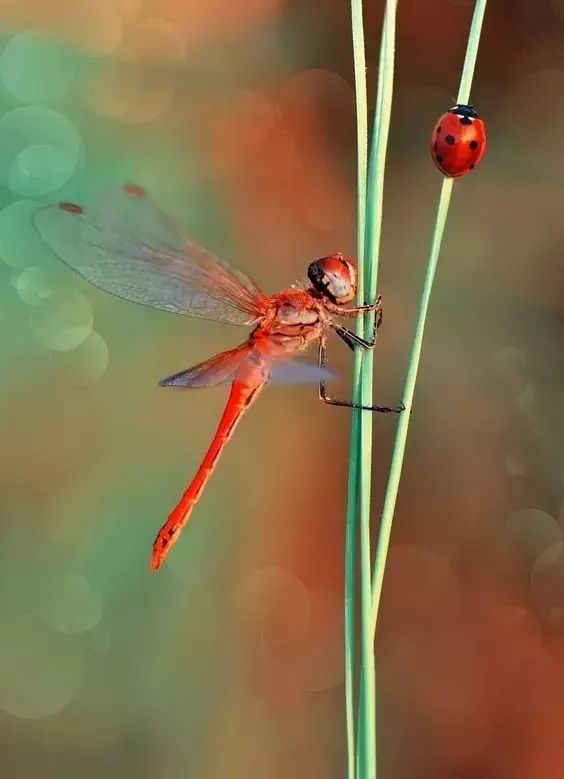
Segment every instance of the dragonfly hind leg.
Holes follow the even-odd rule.
[[[405,410],[405,406],[402,402],[397,406],[373,405],[365,405],[351,401],[335,399],[327,395],[325,380],[320,379],[319,386],[319,397],[322,402],[329,405],[351,408],[383,413],[400,413]],[[319,368],[323,371],[326,366],[326,340],[324,336],[320,339],[319,348]],[[348,334],[354,336],[353,343],[359,343],[363,340],[344,328],[340,328]],[[374,344],[365,346],[365,348],[372,348]],[[344,339],[337,329],[338,334]],[[345,341],[352,348],[351,344]]]

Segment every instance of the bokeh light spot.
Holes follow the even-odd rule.
[[[557,541],[546,548],[535,560],[531,568],[531,573],[534,575],[539,573],[555,565],[560,558],[564,549],[564,542],[560,541]]]
[[[0,709],[14,716],[27,719],[37,719],[57,714],[68,706],[80,690],[83,674],[83,660],[80,654],[66,643],[64,639],[48,626],[30,617],[21,617],[0,623]]]
[[[15,287],[21,300],[25,303],[31,306],[38,306],[42,305],[54,295],[54,281],[49,272],[44,268],[37,266],[33,266],[23,270],[17,279]]]
[[[535,383],[531,381],[527,382],[522,390],[515,399],[513,405],[516,410],[526,415],[534,414],[538,406]]]
[[[291,572],[281,567],[272,566],[253,571],[247,578],[236,594],[235,601],[237,618],[240,628],[252,654],[259,674],[265,674],[271,679],[284,680],[293,676],[293,687],[300,687],[300,682],[292,672],[307,630],[310,614],[310,603],[307,589],[301,580]]]
[[[68,289],[59,289],[56,293],[43,307],[34,309],[31,320],[32,331],[35,337],[41,344],[54,351],[66,351],[74,349],[82,344],[91,333],[93,322],[93,314],[91,305],[88,299],[76,290]]]
[[[59,100],[70,90],[77,69],[71,53],[53,37],[39,31],[32,30],[19,33],[8,42],[0,56],[0,78],[8,91],[22,103],[44,104]]]
[[[73,571],[53,576],[43,591],[42,596],[43,614],[52,627],[64,634],[81,634],[94,629],[100,622],[104,608],[104,603],[101,591],[91,583],[87,579],[83,574]]]
[[[173,85],[165,82],[144,85],[139,99],[135,105],[125,112],[121,117],[122,121],[134,124],[139,124],[152,121],[162,115],[169,107],[173,100],[175,92]]]
[[[506,522],[506,534],[522,566],[530,571],[536,559],[552,545],[562,542],[562,531],[557,521],[549,514],[539,509],[523,509],[513,513]]]
[[[53,359],[57,367],[59,375],[63,380],[74,386],[87,386],[96,382],[105,373],[109,360],[109,351],[106,342],[96,331],[92,331],[78,347],[70,351],[59,352],[53,353]]]
[[[509,454],[506,459],[506,468],[508,473],[513,476],[518,476],[525,475],[528,467],[526,458],[522,452],[514,451]]]
[[[32,223],[32,217],[38,206],[31,200],[21,200],[12,203],[0,211],[0,257],[6,264],[16,268],[24,268],[37,264],[42,258],[51,257],[51,253],[39,236]]]
[[[0,182],[17,194],[32,197],[44,195],[61,187],[72,175],[78,162],[81,145],[81,140],[73,124],[63,115],[51,109],[37,106],[13,109],[0,119]]]
[[[264,568],[257,569],[249,574],[236,594],[236,605],[239,616],[243,622],[262,634],[264,627],[264,622],[283,602],[286,606],[285,613],[292,611],[294,615],[293,619],[294,625],[298,622],[303,625],[309,616],[309,606],[307,589],[301,580],[291,572],[281,567],[272,566]]]
[[[72,176],[77,161],[66,152],[60,149],[44,145],[35,145],[23,149],[17,156],[10,167],[8,176],[9,188],[15,193],[28,197],[39,197],[60,187]]]
[[[167,110],[174,98],[175,88],[168,78],[154,76],[150,79],[144,78],[143,73],[136,67],[126,64],[114,64],[110,67],[102,69],[84,83],[82,91],[83,98],[88,107],[99,115],[113,117],[132,124],[142,123],[154,120]]]
[[[114,66],[110,68],[105,68],[97,72],[84,83],[82,91],[83,99],[90,109],[103,116],[119,117],[135,105],[138,101],[141,90],[139,75],[131,68],[121,66]]]

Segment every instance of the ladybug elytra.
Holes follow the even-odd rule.
[[[485,124],[479,117],[475,109],[469,105],[455,105],[437,121],[430,140],[430,149],[432,158],[435,164],[446,177],[459,177],[465,175],[477,166],[481,160],[486,150],[486,135]]]

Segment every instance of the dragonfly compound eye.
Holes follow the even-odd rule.
[[[344,258],[339,252],[327,257],[321,258],[311,263],[308,269],[308,276],[314,288],[319,294],[328,298],[334,303],[343,304],[350,302],[353,298],[356,290],[356,267],[352,260]]]

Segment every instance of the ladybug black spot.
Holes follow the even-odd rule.
[[[443,161],[443,157],[441,155],[437,155],[436,157],[436,161],[439,163],[442,163]]]
[[[475,164],[473,163],[472,162],[469,166],[469,168],[470,170],[475,168]]]
[[[474,140],[472,140],[469,144],[469,145],[472,150],[476,150],[478,147],[478,142]]]
[[[452,145],[454,144],[456,140],[454,136],[449,134],[450,135],[445,136],[445,140],[447,144]]]
[[[465,117],[460,118],[460,123],[463,125],[468,125],[472,124],[472,120],[467,116],[463,116]]]
[[[436,130],[437,134],[440,134],[441,132],[441,125],[439,125]]]

